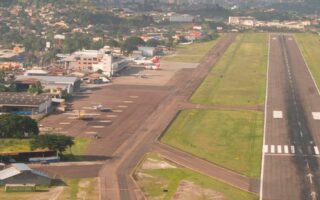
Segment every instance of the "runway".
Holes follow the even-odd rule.
[[[264,140],[262,170],[260,194],[260,199],[267,200],[299,200],[318,199],[320,194],[319,185],[320,181],[319,166],[319,157],[320,139],[318,134],[320,126],[318,119],[320,110],[320,98],[317,86],[315,84],[297,44],[293,36],[286,34],[271,34],[269,40],[269,55],[268,78],[265,133]]]

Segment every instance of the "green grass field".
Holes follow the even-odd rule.
[[[29,143],[30,140],[26,139],[0,139],[0,153],[7,152],[19,152],[28,151],[30,150]]]
[[[31,150],[29,145],[30,141],[30,139],[0,139],[0,153],[9,152],[20,152],[29,151]],[[85,153],[90,143],[90,139],[79,138],[75,138],[75,145],[70,149],[72,150],[68,149],[65,153],[65,154],[67,157],[78,156],[85,155]]]
[[[258,178],[260,174],[261,157],[263,130],[263,112],[245,111],[230,111],[208,110],[184,110],[179,115],[162,138],[162,142],[170,145],[227,168],[238,172],[249,177]]]
[[[191,98],[191,101],[195,103],[210,104],[233,105],[260,105],[264,103],[265,97],[266,76],[268,47],[267,34],[261,33],[248,33],[239,35],[236,40],[228,49],[212,70],[205,80]]]
[[[320,87],[320,61],[319,57],[320,53],[320,36],[316,34],[308,33],[305,33],[301,34],[296,34],[295,37],[297,40],[300,48],[304,56],[312,74],[315,80],[318,87]]]
[[[175,54],[162,58],[166,61],[183,62],[198,63],[204,57],[206,53],[208,53],[211,48],[216,44],[219,39],[220,38],[217,39],[212,41],[199,43],[195,43],[190,45],[180,45],[178,46],[176,51]]]
[[[210,189],[214,191],[218,192],[224,196],[226,200],[256,200],[259,198],[257,196],[243,191],[209,177],[203,175],[188,169],[180,167],[175,168],[171,169],[142,169],[140,165],[134,174],[138,184],[147,196],[148,197],[152,197],[152,199],[157,199],[170,200],[174,194],[177,190],[181,181],[190,181],[197,185],[201,187],[202,191],[192,190],[192,193],[200,192],[200,193],[207,189]],[[149,158],[153,160],[166,161],[157,154],[149,154],[145,160]],[[142,174],[147,175],[142,178],[137,174]],[[163,188],[168,189],[168,192],[163,192]],[[204,197],[200,199],[208,199]],[[188,191],[185,192],[190,192],[190,187]],[[193,197],[189,197],[190,200]],[[174,165],[173,163],[170,164]]]

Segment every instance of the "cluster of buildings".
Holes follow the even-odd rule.
[[[264,27],[282,29],[287,29],[304,30],[306,27],[311,25],[311,21],[310,20],[296,21],[259,21],[254,18],[255,17],[247,16],[230,16],[228,21],[229,25],[236,26],[236,27],[245,28]]]

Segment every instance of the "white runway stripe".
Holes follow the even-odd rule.
[[[281,145],[278,145],[277,148],[277,153],[281,153],[280,154],[282,153],[282,149]]]
[[[268,153],[268,145],[264,145],[263,150],[264,153]]]
[[[292,154],[311,155],[315,155],[319,156],[320,154],[319,148],[316,146],[311,145],[306,147],[306,152],[304,152],[302,147],[301,146],[287,145],[263,145],[263,153],[266,154],[276,154],[274,155],[282,154],[280,155],[288,154]]]
[[[286,145],[284,145],[284,153],[287,154],[289,153],[288,146]]]
[[[294,154],[295,154],[295,146],[291,145],[291,153]]]
[[[275,153],[275,146],[273,145],[271,145],[271,153]]]
[[[314,146],[314,150],[316,155],[319,155],[319,150],[317,146]]]

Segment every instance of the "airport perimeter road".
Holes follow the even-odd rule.
[[[271,34],[270,37],[268,79],[268,86],[267,93],[265,135],[264,141],[260,197],[260,199],[267,200],[282,200],[286,199],[295,200],[314,200],[319,199],[320,192],[319,155],[319,151],[320,139],[318,134],[320,129],[320,125],[318,119],[320,119],[320,105],[320,98],[317,87],[314,82],[297,44],[293,36],[285,34]]]
[[[201,83],[214,64],[217,62],[219,57],[224,53],[227,48],[234,40],[236,35],[234,34],[228,34],[218,42],[202,61],[196,69],[183,69],[176,74],[170,82],[174,84],[169,93],[149,117],[145,119],[144,124],[121,146],[117,150],[113,155],[114,159],[109,160],[101,170],[100,172],[101,194],[101,199],[105,200],[107,199],[114,200],[118,199],[127,200],[143,198],[136,192],[139,191],[130,175],[134,168],[144,155],[144,154],[148,152],[159,136],[167,127],[180,109],[180,104],[190,97],[193,92]]]

